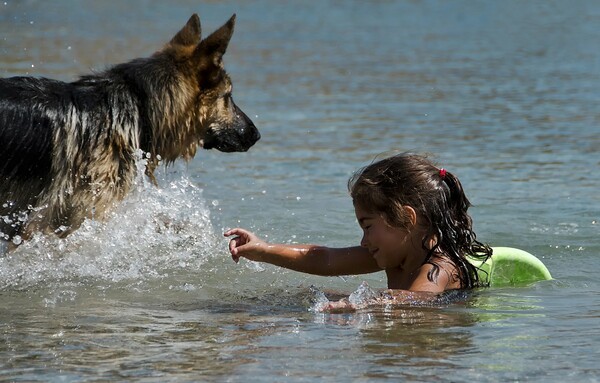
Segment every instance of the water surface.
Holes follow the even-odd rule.
[[[152,53],[170,39],[194,11],[200,14],[205,35],[237,13],[236,30],[224,62],[234,82],[234,99],[259,128],[263,138],[247,153],[200,152],[192,162],[161,170],[158,190],[141,178],[135,190],[106,223],[90,221],[68,239],[37,237],[0,261],[0,380],[11,381],[345,381],[597,381],[600,337],[600,263],[600,181],[597,173],[600,163],[600,4],[590,1],[370,1],[219,1],[122,1],[0,1],[0,72],[3,77],[27,74],[71,81],[81,74]],[[238,266],[230,261],[222,231],[233,226],[244,226],[275,242],[313,242],[335,246],[356,245],[361,237],[346,190],[347,177],[381,153],[392,150],[430,152],[439,163],[459,176],[474,206],[472,212],[479,239],[492,245],[518,247],[538,255],[547,265],[556,280],[530,286],[475,291],[456,302],[433,307],[378,308],[350,314],[324,314],[310,311],[314,290],[350,295],[365,279],[373,289],[385,287],[384,274],[343,278],[321,278],[242,261]]]

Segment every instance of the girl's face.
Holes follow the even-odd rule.
[[[380,214],[367,211],[355,205],[355,211],[358,222],[363,231],[363,237],[360,245],[368,249],[381,269],[404,268],[407,263],[411,261],[411,255],[415,256],[421,253],[421,240],[417,236],[418,234],[415,226],[409,224],[410,228],[391,227]]]

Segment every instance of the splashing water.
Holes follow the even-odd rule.
[[[374,303],[376,298],[380,297],[379,293],[371,288],[366,281],[363,281],[359,287],[348,296],[347,300],[353,307],[355,309],[363,309]],[[316,313],[325,311],[331,302],[326,296],[325,293],[313,286],[310,286],[310,306],[308,310]]]
[[[199,270],[210,257],[217,245],[217,239],[211,224],[209,211],[200,189],[191,182],[183,172],[172,172],[176,175],[171,180],[159,179],[160,187],[154,187],[144,175],[143,170],[147,160],[141,154],[137,163],[138,175],[133,190],[123,201],[116,203],[115,208],[104,222],[91,219],[84,221],[80,228],[64,239],[37,234],[25,242],[12,253],[0,258],[0,289],[25,289],[37,285],[63,281],[97,280],[115,282],[131,279],[135,280],[162,277],[171,270],[186,269]],[[173,175],[165,174],[165,179]]]
[[[312,285],[309,290],[310,294],[310,306],[308,310],[315,313],[322,312],[327,308],[330,302],[324,293]]]
[[[350,294],[349,299],[348,297],[349,302],[357,308],[363,308],[367,306],[375,300],[375,298],[381,296],[369,286],[367,282],[363,281],[359,287],[354,292]]]

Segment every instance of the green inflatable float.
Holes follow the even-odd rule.
[[[482,261],[474,258],[468,257],[470,263],[479,268],[478,273],[480,280],[489,283],[490,287],[525,285],[539,281],[552,279],[551,274],[543,263],[535,256],[525,251],[519,249],[507,247],[493,247],[493,253],[491,257],[482,264]]]

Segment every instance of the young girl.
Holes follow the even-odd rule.
[[[249,231],[238,228],[224,232],[225,237],[236,236],[229,241],[229,249],[235,263],[242,256],[250,260],[269,263],[297,271],[324,276],[352,275],[370,273],[385,270],[389,287],[377,301],[401,303],[434,299],[439,293],[452,289],[469,289],[480,285],[475,267],[466,260],[465,256],[488,257],[492,251],[490,247],[477,241],[472,226],[472,220],[467,212],[470,204],[457,177],[443,168],[438,168],[423,156],[412,154],[400,154],[383,159],[357,171],[349,180],[348,186],[353,202],[358,223],[364,232],[359,247],[333,248],[315,245],[300,245],[268,244]],[[329,305],[330,310],[354,308],[346,299]]]

